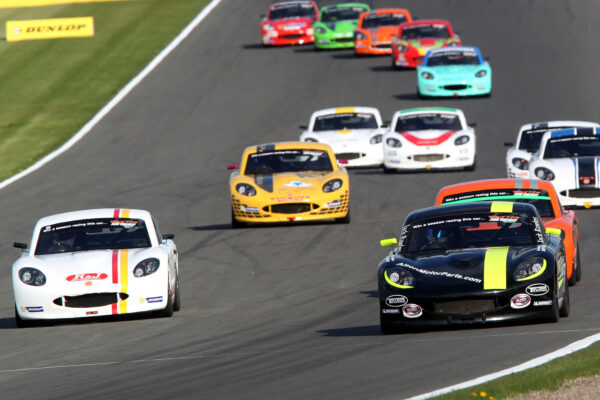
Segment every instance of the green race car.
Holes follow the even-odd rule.
[[[320,18],[313,26],[315,40],[314,42],[316,50],[327,49],[354,48],[354,30],[357,25],[359,17],[361,13],[370,11],[370,7],[366,4],[362,3],[343,3],[341,4],[326,6],[322,7],[320,11]]]

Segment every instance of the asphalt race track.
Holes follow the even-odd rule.
[[[312,46],[266,49],[259,42],[259,22],[269,0],[224,0],[187,40],[89,134],[73,148],[38,171],[0,191],[1,262],[5,269],[0,280],[0,385],[2,399],[402,399],[510,367],[600,331],[600,270],[594,261],[600,210],[580,210],[583,280],[571,290],[571,316],[557,323],[437,330],[382,337],[379,330],[376,266],[389,250],[378,247],[378,240],[397,234],[408,211],[431,205],[440,186],[480,178],[505,177],[503,141],[514,141],[520,124],[549,119],[600,120],[598,109],[600,82],[597,78],[600,3],[591,1],[405,0],[400,4],[420,18],[443,18],[451,21],[465,43],[479,46],[492,65],[494,86],[491,99],[418,100],[415,71],[392,71],[390,58],[354,58],[352,51],[316,52]],[[312,224],[231,230],[227,164],[238,163],[242,148],[252,144],[297,139],[311,112],[319,108],[354,105],[377,106],[387,120],[396,110],[418,106],[449,106],[463,109],[471,122],[476,122],[478,167],[474,172],[428,173],[386,175],[380,170],[351,171],[351,225]],[[174,233],[181,253],[183,310],[170,319],[135,319],[67,324],[16,330],[9,265],[20,255],[11,242],[29,240],[36,219],[57,212],[96,207],[148,208],[158,217],[163,233]],[[395,6],[399,1],[371,1],[374,7]]]

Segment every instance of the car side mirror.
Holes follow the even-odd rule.
[[[163,240],[173,240],[175,237],[175,235],[173,234],[163,234],[162,237]]]
[[[229,170],[234,170],[239,168],[239,165],[237,164],[231,164],[233,165],[228,165],[227,168]]]
[[[398,242],[397,238],[387,238],[389,239],[384,239],[380,240],[380,246],[383,247],[393,245],[398,243]]]
[[[490,61],[490,57],[488,56],[487,56],[483,58],[485,61]]]
[[[506,147],[510,147],[514,146],[514,143],[510,142],[505,142],[502,144]]]
[[[469,125],[467,126],[472,127],[476,127],[477,125],[477,123],[472,122],[467,124]]]
[[[23,249],[21,250],[26,250],[28,246],[27,243],[15,242],[13,243],[13,247]]]
[[[306,125],[299,125],[299,128],[305,130],[309,129],[308,128],[308,126]]]

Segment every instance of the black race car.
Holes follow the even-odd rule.
[[[529,204],[506,202],[480,202],[433,207],[414,211],[407,218],[399,238],[381,240],[382,245],[399,244],[378,266],[378,283],[381,331],[385,334],[394,333],[404,327],[423,325],[467,324],[481,322],[528,319],[540,319],[555,322],[568,315],[570,310],[568,286],[565,281],[566,273],[566,262],[561,230],[549,228],[544,231],[540,216],[535,207]]]

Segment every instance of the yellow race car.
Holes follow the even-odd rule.
[[[326,144],[306,142],[281,142],[279,143],[252,146],[245,149],[242,156],[241,165],[230,165],[228,169],[235,169],[230,176],[230,189],[232,205],[231,223],[233,228],[240,228],[249,223],[261,223],[288,222],[332,219],[340,223],[350,223],[349,196],[349,177],[345,168],[339,165],[330,146]]]

